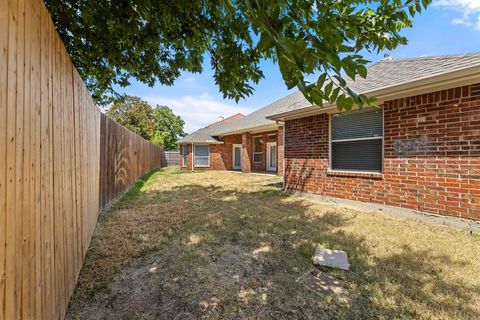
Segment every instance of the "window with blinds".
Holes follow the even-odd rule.
[[[263,144],[262,137],[260,136],[253,138],[253,161],[254,163],[258,163],[262,162],[263,150]]]
[[[194,163],[195,167],[209,167],[209,145],[195,145],[194,160],[195,158]]]
[[[337,170],[382,172],[383,164],[383,109],[376,108],[342,114],[333,114],[331,120],[331,170]]]

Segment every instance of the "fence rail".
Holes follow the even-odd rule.
[[[145,141],[102,115],[70,60],[42,0],[0,0],[0,319],[63,319],[95,226],[99,210],[112,201],[142,174],[161,165],[161,149]]]

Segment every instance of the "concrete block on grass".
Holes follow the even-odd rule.
[[[344,251],[334,250],[322,248],[316,248],[315,253],[313,258],[313,262],[315,265],[324,266],[345,270],[349,270],[349,266],[347,253]]]

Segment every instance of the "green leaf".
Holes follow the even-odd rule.
[[[324,94],[326,97],[330,97],[331,91],[332,93],[333,86],[333,82],[330,81],[325,87],[324,90]]]
[[[322,95],[316,88],[312,88],[309,93],[310,98],[311,96],[311,100],[310,102],[318,106],[323,107],[323,102],[324,100]]]
[[[260,40],[257,45],[257,50],[262,51],[267,50],[273,47],[274,43],[274,41],[267,32],[262,32],[261,35]]]
[[[317,88],[321,90],[322,89],[326,79],[327,75],[328,74],[324,73],[320,75],[317,80],[316,84]]]
[[[328,100],[332,103],[336,102],[338,95],[341,89],[341,88],[338,87],[334,89],[333,90],[330,96],[330,100]]]
[[[367,76],[367,72],[368,72],[366,67],[363,65],[358,65],[357,68],[357,73],[361,76],[359,77],[366,78]]]

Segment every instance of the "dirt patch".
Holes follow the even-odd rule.
[[[133,316],[143,319],[188,319],[194,315],[199,316],[205,316],[219,312],[224,313],[219,308],[225,303],[224,298],[230,296],[230,292],[238,292],[237,299],[247,304],[255,300],[261,301],[263,288],[255,283],[256,290],[245,289],[252,286],[252,281],[262,275],[262,265],[258,263],[258,258],[238,248],[233,247],[218,256],[208,256],[203,253],[194,251],[164,252],[154,253],[144,257],[117,275],[102,294],[97,295],[95,303],[75,316],[85,319],[129,319]],[[178,261],[194,260],[196,261],[183,270],[177,270]]]
[[[297,281],[304,284],[306,287],[322,296],[329,296],[334,297],[338,299],[343,302],[349,302],[349,295],[347,287],[345,281],[339,278],[329,274],[327,271],[322,271],[318,269],[312,269],[300,277]]]

